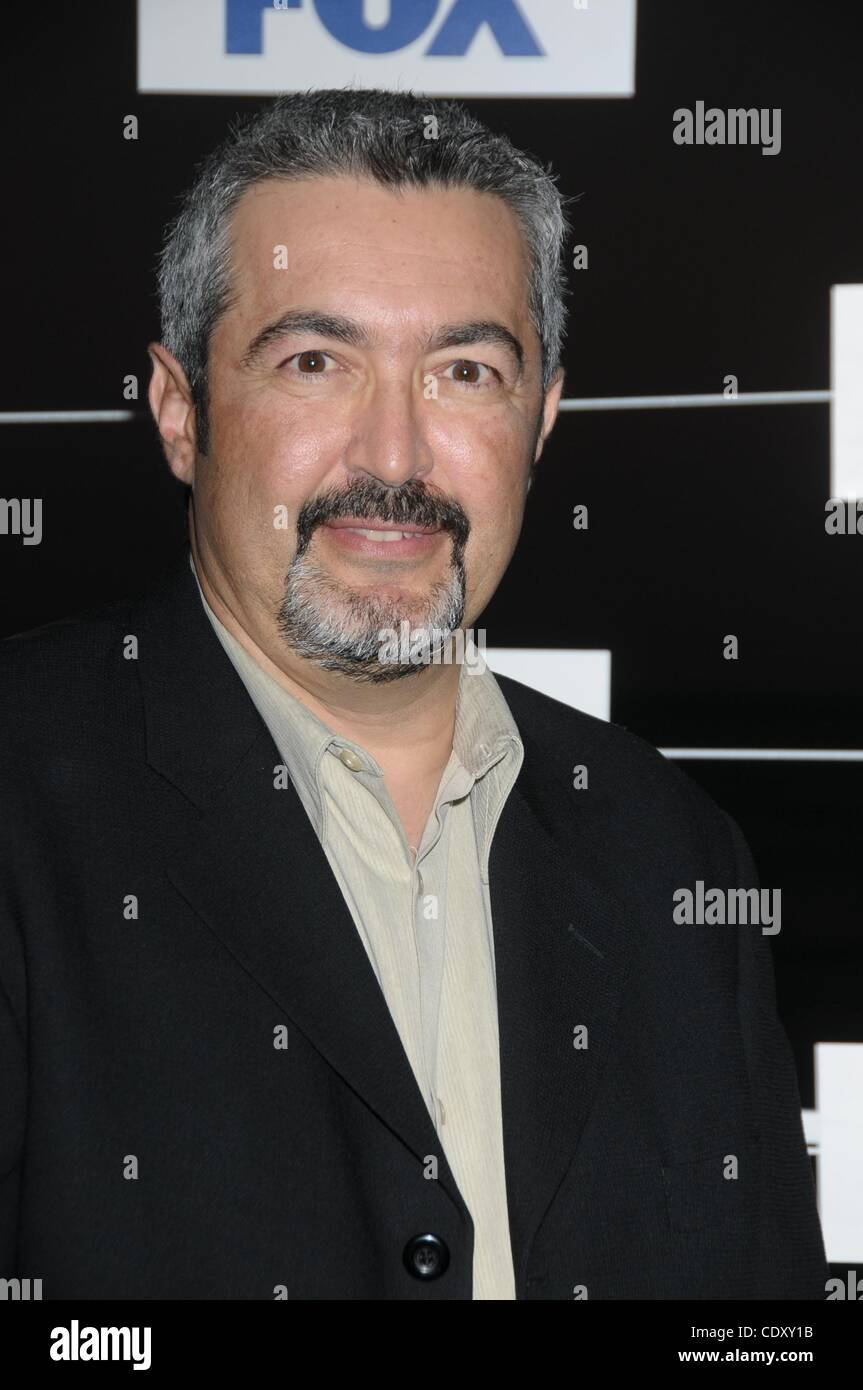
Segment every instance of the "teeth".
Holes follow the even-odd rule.
[[[377,530],[362,528],[352,528],[358,534],[373,541],[393,542],[417,535],[418,533],[388,530]]]

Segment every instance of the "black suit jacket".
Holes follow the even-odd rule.
[[[473,1229],[344,900],[295,791],[274,789],[275,745],[211,628],[185,557],[154,595],[2,643],[0,990],[0,1277],[42,1278],[44,1298],[209,1299],[470,1299]],[[769,940],[757,926],[675,926],[672,895],[679,887],[752,885],[756,877],[736,824],[647,742],[502,677],[499,681],[526,745],[524,764],[495,832],[489,868],[498,992],[506,1180],[518,1299],[824,1298],[827,1275],[790,1047],[776,1014]],[[450,1253],[445,1273],[422,1280],[403,1258],[414,1236],[435,1234]],[[589,789],[572,789],[573,765],[588,766]],[[737,1178],[722,1177],[727,1156],[737,1156]],[[579,1026],[587,1026],[587,1048],[572,1045]]]

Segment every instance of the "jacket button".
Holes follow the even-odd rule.
[[[449,1265],[450,1255],[447,1245],[438,1235],[426,1233],[413,1237],[407,1244],[403,1253],[403,1260],[406,1268],[410,1275],[421,1280],[433,1280],[443,1275]]]

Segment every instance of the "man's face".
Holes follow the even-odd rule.
[[[415,669],[378,666],[381,629],[451,628],[472,623],[497,587],[518,539],[531,470],[556,411],[560,383],[542,398],[540,345],[528,315],[528,265],[522,234],[513,214],[499,199],[464,189],[387,190],[372,182],[339,177],[262,183],[247,192],[232,216],[233,302],[214,330],[210,353],[209,454],[171,464],[194,488],[194,529],[199,553],[218,590],[252,638],[276,661],[289,650],[361,679],[388,679]]]

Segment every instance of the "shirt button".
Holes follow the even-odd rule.
[[[408,1273],[420,1280],[433,1280],[444,1274],[450,1262],[450,1254],[446,1243],[436,1234],[426,1233],[412,1238],[405,1247],[403,1254],[403,1260]]]
[[[339,753],[339,758],[342,763],[351,770],[356,772],[362,770],[363,766],[363,762],[359,756],[351,750],[347,748],[342,748]]]

